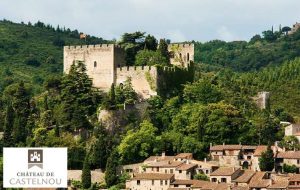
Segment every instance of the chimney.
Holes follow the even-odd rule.
[[[186,162],[188,164],[190,164],[190,162],[188,158]]]
[[[159,160],[156,158],[155,157],[154,162],[157,162]]]
[[[163,157],[165,157],[165,152],[163,151],[161,155]]]
[[[212,143],[210,143],[210,149],[212,147]]]
[[[204,158],[204,162],[206,163],[207,162],[207,158]]]
[[[225,142],[223,142],[223,146],[225,146]]]

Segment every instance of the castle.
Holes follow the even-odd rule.
[[[156,66],[126,66],[125,59],[125,53],[124,49],[117,45],[113,44],[99,44],[97,45],[66,46],[64,48],[64,73],[68,73],[72,64],[74,64],[78,61],[83,61],[86,65],[88,77],[92,78],[94,87],[107,92],[111,87],[112,84],[118,85],[121,84],[130,77],[134,89],[141,99],[146,99],[159,94],[160,90],[168,86],[173,86],[169,84],[179,82],[177,81],[174,82],[174,74],[181,78],[179,83],[184,83],[183,79],[190,81],[192,77],[186,77],[191,70],[190,67],[194,60],[194,44],[171,44],[167,47],[170,54],[170,62],[173,67],[165,67],[161,68]]]

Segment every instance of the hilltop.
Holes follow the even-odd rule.
[[[63,45],[85,44],[87,43],[92,44],[107,42],[105,40],[91,36],[89,36],[88,41],[82,40],[79,39],[79,31],[67,29],[58,26],[54,28],[53,26],[38,22],[34,24],[15,23],[4,20],[0,22],[0,76],[1,80],[0,85],[0,92],[8,85],[15,81],[19,81],[21,80],[26,82],[32,84],[34,92],[40,92],[41,88],[40,88],[46,78],[53,76],[62,74],[63,62]]]

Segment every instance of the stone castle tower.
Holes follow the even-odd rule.
[[[86,65],[88,75],[93,81],[94,86],[104,91],[109,91],[112,84],[117,85],[123,83],[129,76],[132,82],[133,88],[137,92],[141,99],[146,99],[158,94],[157,92],[158,86],[162,79],[159,75],[160,69],[154,66],[126,66],[125,59],[125,52],[120,46],[112,44],[100,44],[98,45],[66,46],[64,48],[64,73],[68,73],[71,65],[77,61],[83,61]],[[170,44],[168,48],[171,55],[170,63],[173,65],[181,66],[181,68],[187,70],[190,64],[194,59],[194,44]],[[163,70],[175,72],[175,69],[171,68],[164,68]]]

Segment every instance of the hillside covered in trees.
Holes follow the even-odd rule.
[[[68,147],[68,169],[84,169],[83,183],[74,182],[74,186],[87,188],[91,186],[89,179],[89,170],[99,168],[106,172],[105,181],[100,187],[123,188],[127,178],[126,174],[119,176],[117,172],[117,165],[140,162],[149,156],[165,152],[170,155],[182,152],[192,152],[197,159],[207,158],[207,151],[210,143],[217,144],[225,143],[266,144],[282,141],[282,146],[286,146],[283,139],[284,129],[278,122],[283,121],[295,122],[299,120],[300,110],[300,61],[298,57],[298,33],[290,36],[283,35],[270,42],[264,37],[255,42],[224,42],[216,41],[204,43],[196,43],[196,68],[195,81],[184,85],[177,94],[167,97],[156,96],[147,100],[148,108],[141,114],[131,113],[124,116],[122,125],[115,124],[111,129],[97,118],[101,110],[117,111],[123,103],[132,104],[137,100],[129,78],[122,88],[113,85],[109,93],[102,92],[92,86],[92,80],[87,76],[84,63],[80,62],[72,67],[68,75],[62,74],[62,45],[67,44],[81,44],[86,42],[79,40],[79,32],[60,28],[55,29],[40,22],[35,24],[17,24],[2,20],[0,24],[0,120],[0,130],[4,134],[0,142],[2,146]],[[157,61],[167,65],[169,60],[163,49],[154,47],[159,43],[154,37],[140,32],[124,34],[118,43],[126,47],[128,65],[145,65],[150,60],[156,60],[148,64],[156,64]],[[267,109],[261,110],[254,103],[252,97],[262,90],[271,91],[271,101]],[[90,44],[105,42],[102,38],[90,37]],[[253,53],[259,57],[251,56],[250,51],[263,51],[263,55]],[[277,49],[283,44],[291,48]],[[167,39],[159,42],[166,45]],[[277,51],[284,56],[277,57]],[[236,52],[233,57],[228,54]]]

